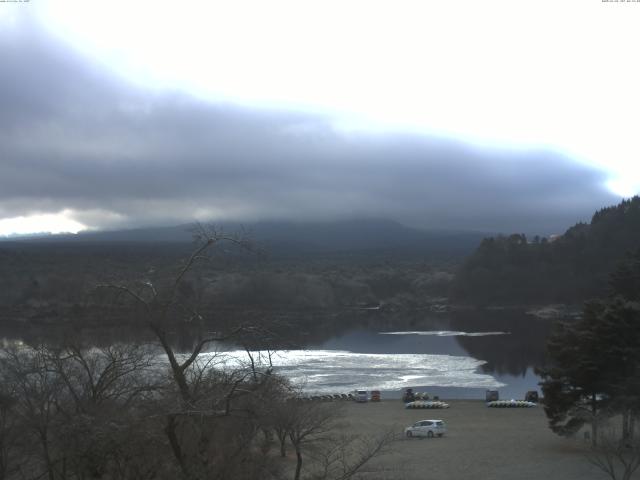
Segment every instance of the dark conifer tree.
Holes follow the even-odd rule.
[[[573,434],[587,422],[592,423],[594,443],[596,442],[598,416],[621,414],[623,419],[622,432],[624,438],[630,438],[633,434],[635,419],[640,412],[640,294],[640,249],[610,276],[611,289],[609,296],[602,300],[588,302],[585,306],[582,319],[572,324],[561,324],[548,341],[548,355],[551,366],[537,370],[543,380],[541,384],[545,399],[545,410],[552,430],[559,434]]]
[[[625,253],[640,248],[640,196],[636,196],[615,206],[604,208],[594,214],[590,223],[578,223],[550,241],[544,239],[528,243],[524,234],[516,234],[485,239],[459,270],[451,292],[456,301],[480,304],[512,304],[575,303],[603,294],[607,284],[607,276],[615,264],[624,259]],[[627,277],[616,285],[618,291],[625,290],[626,298],[632,298],[630,289],[640,296],[640,278],[631,283]]]

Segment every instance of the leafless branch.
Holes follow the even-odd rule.
[[[623,439],[613,427],[600,428],[599,442],[597,447],[592,447],[591,451],[586,455],[588,461],[599,469],[613,480],[630,480],[635,472],[640,466],[640,440],[636,439]]]

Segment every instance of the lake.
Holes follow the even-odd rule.
[[[323,336],[315,333],[300,348],[280,349],[270,353],[275,370],[301,385],[306,392],[330,394],[348,392],[355,389],[381,390],[386,397],[399,398],[403,389],[409,387],[445,398],[484,398],[486,389],[498,389],[502,398],[523,398],[527,390],[538,390],[538,379],[533,369],[544,362],[545,341],[552,327],[552,321],[538,318],[513,310],[455,312],[436,315],[429,313],[412,313],[410,321],[396,316],[370,315],[361,322],[347,322],[344,326]],[[247,352],[229,347],[230,363],[242,362]],[[253,355],[266,358],[266,351],[254,350]]]
[[[518,310],[463,310],[444,313],[425,311],[395,312],[365,311],[325,315],[321,313],[305,319],[291,318],[286,327],[280,328],[276,344],[254,343],[249,349],[257,357],[269,347],[275,371],[288,377],[309,393],[346,393],[354,389],[381,390],[386,398],[399,398],[403,389],[409,387],[445,398],[484,398],[486,389],[499,389],[501,398],[523,398],[526,391],[538,389],[538,378],[534,372],[535,366],[543,364],[546,339],[552,327],[553,321],[527,315]],[[144,329],[87,329],[81,331],[84,344],[104,345],[113,342],[140,342],[153,340]],[[59,340],[60,331],[43,329],[24,331],[0,327],[0,336],[7,341],[18,340],[30,343]],[[246,361],[246,351],[237,344],[216,345],[217,350],[224,352],[224,363],[232,366]],[[174,346],[186,352],[196,339],[192,332],[182,331],[174,337]]]

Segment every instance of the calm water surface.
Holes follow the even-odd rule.
[[[540,319],[515,311],[467,311],[438,314],[428,312],[392,313],[369,312],[356,318],[352,315],[319,317],[300,328],[294,321],[291,328],[281,331],[281,343],[271,357],[275,369],[303,386],[307,392],[343,393],[356,389],[381,389],[385,396],[399,398],[402,390],[408,386],[444,398],[484,398],[485,389],[498,389],[502,398],[522,398],[527,390],[536,390],[538,380],[533,368],[544,363],[544,344],[552,326],[552,321]],[[144,330],[126,332],[120,329],[82,331],[85,343],[103,345],[112,342],[136,342],[152,340]],[[32,343],[53,339],[61,334],[54,331],[36,331],[4,330],[0,326],[0,337]],[[226,351],[223,363],[233,366],[246,361],[246,352],[235,345],[217,345],[218,350]],[[177,348],[187,351],[196,338],[190,332],[182,332],[173,339]],[[267,345],[256,345],[250,349],[256,352],[266,349]]]
[[[299,348],[277,350],[271,357],[276,370],[303,385],[306,391],[321,393],[342,393],[357,389],[381,389],[386,396],[399,398],[403,389],[409,387],[445,398],[484,398],[486,389],[498,389],[502,398],[523,398],[526,391],[538,389],[538,378],[534,372],[535,366],[544,364],[544,346],[553,322],[512,311],[472,311],[437,315],[429,314],[413,314],[411,319],[379,317],[342,328],[323,336],[313,335]],[[230,346],[232,361],[240,362],[245,353]]]

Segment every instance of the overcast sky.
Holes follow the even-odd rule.
[[[609,4],[600,0],[515,2],[315,2],[213,2],[186,4],[182,2],[33,2],[0,4],[0,233],[177,224],[193,220],[337,219],[367,217],[395,219],[411,226],[547,234],[561,231],[577,221],[588,220],[594,210],[637,192],[640,185],[639,133],[640,81],[638,62],[640,3]]]

